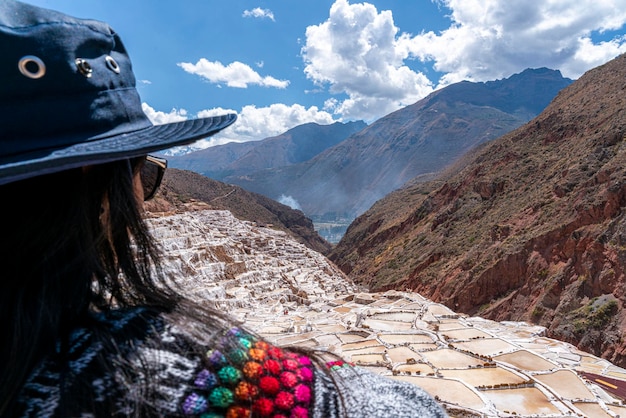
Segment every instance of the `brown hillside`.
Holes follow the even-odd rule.
[[[271,225],[275,228],[289,233],[299,242],[320,253],[327,253],[332,245],[322,238],[314,229],[313,222],[301,212],[261,195],[246,191],[240,187],[219,182],[190,171],[168,168],[165,174],[161,188],[153,201],[146,202],[146,210],[150,212],[167,212],[188,210],[191,202],[202,202],[216,209],[226,209],[239,219],[254,222],[263,225]]]
[[[602,356],[622,366],[626,366],[626,341],[622,338],[626,319],[626,214],[626,54],[587,73],[560,93],[540,115],[527,124],[469,154],[456,171],[429,183],[418,183],[389,195],[353,223],[344,238],[330,254],[330,258],[356,282],[369,285],[372,290],[411,289],[461,312],[497,320],[528,321],[547,326],[549,336],[574,343],[583,349]]]

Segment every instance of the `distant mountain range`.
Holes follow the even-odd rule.
[[[505,79],[483,83],[461,82],[435,92],[419,102],[388,115],[367,126],[363,122],[339,123],[327,126],[312,124],[302,125],[279,136],[256,142],[232,143],[171,158],[171,166],[196,172],[221,181],[234,184],[276,200],[289,199],[310,218],[331,220],[344,218],[350,221],[371,207],[373,203],[418,175],[430,176],[438,172],[477,145],[500,136],[525,123],[538,114],[562,88],[570,84],[572,80],[563,77],[559,71],[541,68],[528,70]]]
[[[324,237],[332,242],[331,236],[340,238],[348,224],[379,199],[417,176],[423,180],[430,178],[472,148],[511,131],[537,115],[561,89],[573,82],[558,71],[541,68],[525,70],[506,79],[481,83],[463,82],[451,85],[433,93],[419,102],[388,115],[367,126],[364,122],[337,123],[325,126],[312,123],[299,126],[275,137],[244,143],[231,143],[169,158],[172,167],[193,171],[223,182],[238,185],[247,190],[261,194],[301,210],[319,226],[326,221],[329,229]]]
[[[329,257],[357,283],[369,286],[371,290],[410,289],[460,312],[500,321],[527,321],[547,327],[549,337],[567,341],[622,366],[626,366],[626,201],[626,55],[622,55],[604,65],[589,71],[571,85],[562,90],[541,114],[525,125],[471,151],[431,182],[415,182],[386,196],[355,220]],[[469,84],[450,86],[468,91]],[[517,105],[508,108],[513,113]]]
[[[308,123],[295,127],[280,135],[261,140],[242,143],[233,142],[178,156],[169,156],[168,160],[171,167],[193,171],[214,179],[231,183],[238,184],[234,181],[229,181],[232,177],[236,178],[264,170],[292,165],[307,161],[316,156],[323,151],[339,143],[352,134],[367,126],[363,121],[344,123],[336,123],[329,125],[321,125],[314,123]],[[268,196],[275,199],[279,196]]]

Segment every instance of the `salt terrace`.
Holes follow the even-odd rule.
[[[451,416],[466,417],[626,417],[626,408],[619,393],[626,384],[626,370],[563,342],[545,337],[545,328],[521,322],[497,322],[456,313],[415,293],[394,291],[370,293],[350,283],[336,267],[321,255],[296,242],[284,233],[237,220],[227,211],[203,210],[156,217],[149,220],[155,234],[162,242],[170,271],[176,275],[190,297],[228,311],[248,327],[276,344],[306,346],[332,353],[376,373],[415,384],[423,388],[442,403]]]

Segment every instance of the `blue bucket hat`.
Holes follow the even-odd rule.
[[[161,125],[153,125],[142,110],[140,98],[135,87],[135,79],[128,54],[119,37],[106,23],[76,18],[54,11],[11,0],[0,0],[0,7],[0,118],[0,184],[77,167],[134,157],[188,143],[211,136],[234,122],[236,118],[234,114],[189,120]]]

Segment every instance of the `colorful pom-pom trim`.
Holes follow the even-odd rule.
[[[187,395],[181,407],[185,415],[206,418],[224,417],[231,418],[247,417],[251,416],[270,417],[308,418],[312,400],[313,370],[311,360],[303,355],[286,351],[259,340],[237,327],[228,331],[216,348],[207,352],[205,368],[199,371],[194,380],[194,390]],[[331,368],[339,365],[328,365]]]

